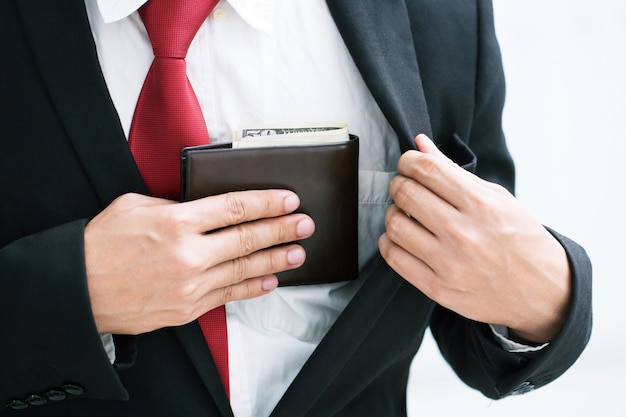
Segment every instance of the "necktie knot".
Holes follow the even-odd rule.
[[[219,0],[150,0],[138,10],[144,23],[156,57],[185,58],[188,48],[200,27]]]
[[[185,56],[188,48],[196,33],[218,0],[149,0],[139,11],[151,41],[155,56],[139,96],[129,134],[129,145],[148,189],[152,195],[177,200],[180,196],[180,170],[179,166],[180,150],[184,147],[210,143],[206,124],[197,98],[187,77]]]

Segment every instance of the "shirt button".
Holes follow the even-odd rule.
[[[225,22],[228,18],[228,14],[225,9],[218,8],[213,11],[212,15],[214,20],[218,22]]]

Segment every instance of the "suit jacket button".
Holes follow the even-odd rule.
[[[75,396],[79,396],[83,395],[85,391],[83,387],[73,384],[67,384],[62,386],[62,388],[67,394]]]
[[[48,391],[45,395],[46,398],[51,401],[60,401],[66,399],[67,396],[66,392],[54,389]]]
[[[30,394],[26,399],[26,401],[29,405],[34,406],[39,406],[44,404],[47,402],[46,398],[40,395],[34,394]]]
[[[511,395],[521,395],[529,392],[534,390],[535,388],[534,384],[530,382],[526,381],[526,382],[522,383],[518,388],[511,392]]]
[[[24,409],[29,407],[29,404],[21,400],[13,400],[8,403],[7,404],[7,408],[9,408],[15,410],[19,410]]]

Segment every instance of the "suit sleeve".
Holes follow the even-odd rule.
[[[547,347],[537,352],[523,353],[507,353],[494,338],[487,325],[469,320],[441,307],[436,307],[431,320],[431,329],[443,355],[461,379],[487,396],[496,399],[510,395],[524,393],[547,384],[562,374],[577,360],[589,340],[592,324],[591,299],[591,263],[584,249],[576,243],[554,231],[550,231],[565,249],[569,260],[572,277],[572,295],[568,319],[560,333]],[[499,183],[514,192],[514,167],[506,146],[501,126],[501,117],[504,100],[504,78],[500,54],[494,30],[491,0],[478,0],[478,41],[475,104],[471,132],[468,144],[477,157],[476,173],[483,178]]]
[[[507,353],[494,338],[489,327],[484,324],[465,319],[441,307],[437,307],[431,319],[431,329],[442,353],[461,379],[470,386],[479,390],[488,397],[498,399],[509,395],[526,393],[549,383],[565,372],[578,358],[584,349],[589,339],[592,325],[591,302],[591,263],[583,248],[569,239],[555,232],[551,231],[565,249],[569,259],[572,276],[572,296],[568,319],[558,336],[545,348],[537,352],[519,353]]]
[[[83,250],[83,233],[85,221],[76,221],[19,239],[0,249],[0,265],[2,288],[0,295],[0,327],[3,337],[0,365],[0,409],[6,404],[18,405],[22,401],[55,396],[65,398],[75,397],[109,399],[126,399],[127,395],[110,363],[95,325],[91,309],[85,273]]]
[[[0,412],[33,404],[31,409],[46,414],[46,406],[34,407],[45,402],[63,405],[62,400],[76,398],[125,399],[127,395],[119,380],[115,367],[111,365],[93,319],[85,270],[83,237],[86,220],[102,209],[68,136],[67,128],[61,123],[57,109],[53,103],[26,35],[17,2],[3,0],[0,4],[0,47],[11,60],[11,64],[3,65],[0,72],[0,176],[2,183],[0,190],[0,331]],[[80,0],[66,5],[60,15],[70,13],[75,6],[85,8]],[[117,358],[127,362],[126,349],[116,349]],[[52,27],[60,23],[46,16]],[[94,126],[94,130],[102,130],[103,124]],[[49,68],[50,73],[56,73],[59,68]],[[128,346],[123,340],[118,347]]]

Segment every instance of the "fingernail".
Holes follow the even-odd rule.
[[[267,277],[262,280],[262,289],[265,291],[270,291],[275,289],[278,285],[278,281],[276,277],[274,276],[269,276],[271,277]]]
[[[291,195],[287,197],[286,197],[284,201],[284,207],[287,212],[291,212],[295,210],[299,207],[300,203],[300,202],[299,198],[295,195]]]
[[[297,265],[303,263],[305,259],[305,255],[304,251],[300,248],[296,248],[289,250],[287,253],[287,259],[289,264],[293,265]]]
[[[308,218],[301,220],[297,225],[296,234],[297,232],[298,237],[307,237],[311,235],[313,233],[314,229],[314,224],[312,220]]]

